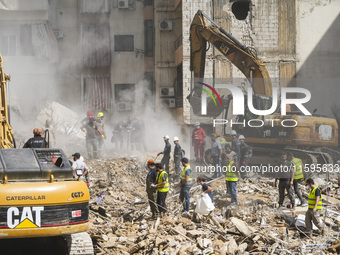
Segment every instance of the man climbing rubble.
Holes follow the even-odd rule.
[[[159,163],[156,164],[157,174],[156,181],[154,184],[153,188],[156,189],[157,189],[157,201],[158,209],[162,216],[167,212],[166,201],[167,194],[169,190],[169,186],[168,175],[166,171],[164,171],[162,165]]]
[[[169,142],[169,136],[167,135],[166,134],[163,138],[163,139],[165,143],[164,151],[158,153],[157,156],[163,154],[163,157],[161,161],[162,169],[165,165],[165,169],[168,174],[169,174],[169,165],[171,149],[171,144]]]
[[[310,190],[310,192],[308,198],[308,209],[305,215],[306,233],[312,237],[312,221],[316,227],[320,230],[321,234],[324,234],[324,227],[320,219],[320,211],[322,208],[322,198],[321,191],[315,184],[313,179],[310,178],[306,180],[306,186],[308,186]]]
[[[188,159],[184,157],[181,160],[183,167],[184,167],[182,173],[180,185],[181,189],[180,190],[180,199],[183,205],[183,213],[185,214],[189,214],[190,200],[190,190],[192,186],[192,182],[191,171]]]
[[[299,188],[299,184],[302,184],[302,182],[304,179],[304,175],[303,170],[304,172],[304,166],[302,160],[298,158],[295,158],[293,153],[289,152],[291,153],[288,153],[288,160],[292,163],[293,163],[295,173],[294,174],[294,178],[293,185],[295,194],[297,195],[300,201],[300,204],[297,205],[302,206],[306,206],[307,204],[305,200],[304,200],[302,196]]]
[[[34,137],[29,139],[24,145],[23,148],[48,148],[48,144],[44,137],[41,137],[42,133],[43,132],[39,129],[37,128],[33,130]]]
[[[148,197],[150,207],[152,214],[152,218],[157,218],[159,214],[159,212],[157,204],[157,192],[154,188],[154,183],[156,182],[157,174],[156,166],[152,158],[147,162],[147,166],[149,169],[149,171],[146,178],[146,190]]]
[[[205,139],[206,135],[204,129],[200,127],[200,122],[197,121],[195,124],[195,127],[192,133],[192,145],[194,148],[194,150],[196,161],[201,162],[203,162],[204,152]]]
[[[104,139],[106,139],[105,129],[103,121],[104,115],[104,113],[103,112],[99,112],[97,115],[97,119],[96,121],[98,124],[98,128],[100,131],[100,133],[98,132],[96,137],[98,142],[98,157],[101,157],[102,155],[102,148],[104,144]]]
[[[72,165],[73,174],[74,178],[80,177],[87,185],[89,188],[89,183],[88,168],[84,161],[79,158],[81,158],[80,153],[75,153],[72,155],[74,161]],[[81,175],[80,176],[78,175],[77,171],[81,171]]]
[[[277,180],[279,180],[279,207],[282,207],[283,205],[284,200],[285,196],[285,190],[287,190],[288,196],[290,200],[292,208],[293,210],[295,207],[295,200],[292,188],[293,183],[294,179],[294,168],[293,164],[289,161],[287,159],[287,154],[282,152],[281,157],[281,165],[280,163],[281,168],[280,172],[276,175],[274,186],[277,187]]]
[[[90,116],[89,121],[81,127],[81,129],[86,135],[86,146],[89,158],[97,158],[98,143],[97,138],[98,134],[101,135],[102,135],[101,130],[100,132],[98,124],[95,120],[94,116]]]
[[[174,181],[178,181],[179,179],[180,167],[181,163],[181,159],[184,157],[182,148],[181,147],[179,143],[179,139],[178,137],[174,137],[174,142],[175,146],[174,151],[174,155],[175,171],[176,175],[174,179]]]

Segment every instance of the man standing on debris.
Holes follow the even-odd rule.
[[[282,207],[283,205],[285,194],[285,190],[287,190],[288,196],[290,200],[293,210],[295,207],[295,200],[292,188],[293,183],[294,179],[294,168],[293,164],[289,161],[287,159],[287,155],[286,153],[282,153],[281,158],[280,171],[277,175],[275,179],[275,187],[277,187],[277,181],[279,178],[279,207]]]
[[[195,155],[196,161],[203,162],[204,152],[205,139],[206,135],[204,129],[200,127],[200,122],[197,121],[195,124],[195,128],[192,133],[192,145],[194,148]]]
[[[157,218],[159,213],[159,212],[157,204],[157,192],[154,188],[154,184],[156,181],[157,176],[157,172],[155,164],[153,160],[151,158],[147,163],[147,167],[148,167],[150,171],[148,173],[146,179],[146,190],[148,197],[150,207],[152,214],[152,218]]]
[[[81,130],[86,134],[86,146],[89,158],[97,158],[97,134],[102,135],[101,130],[100,132],[98,124],[95,120],[94,116],[90,116],[89,120],[85,125],[81,126]]]
[[[233,157],[227,157],[228,164],[226,174],[226,182],[227,192],[231,197],[231,204],[229,205],[236,205],[238,204],[237,193],[237,184],[239,176],[239,172]]]
[[[211,135],[212,143],[211,154],[213,161],[214,170],[213,178],[221,177],[222,175],[221,165],[222,157],[222,147],[220,143],[216,140],[217,136],[214,134]]]
[[[198,177],[197,180],[197,184],[202,185],[202,189],[203,193],[207,193],[209,196],[212,202],[214,202],[214,199],[212,193],[212,188],[206,183],[205,183],[206,181],[204,177]]]
[[[113,129],[112,134],[111,143],[114,143],[115,145],[115,149],[122,149],[123,147],[124,140],[123,139],[123,135],[122,131],[124,130],[124,125],[123,121],[119,121],[114,127],[114,131]]]
[[[237,157],[235,162],[238,168],[239,166],[241,152],[240,149],[241,145],[241,141],[238,138],[237,132],[234,130],[232,130],[231,133],[232,139],[232,143],[231,147],[232,151],[234,151],[236,153],[236,157]]]
[[[36,128],[36,129],[33,130],[34,137],[29,139],[24,145],[23,148],[48,148],[48,146],[47,142],[44,137],[41,137],[42,132],[41,130]]]
[[[102,148],[104,143],[104,139],[106,139],[104,123],[103,122],[104,114],[103,112],[99,112],[97,116],[97,120],[96,121],[98,124],[98,129],[100,130],[101,134],[97,134],[98,146],[98,157],[101,157],[102,155]]]
[[[55,147],[56,143],[55,133],[54,130],[53,125],[52,125],[50,120],[48,118],[45,123],[45,125],[42,129],[43,134],[44,134],[46,140],[46,136],[48,138],[48,142],[49,148]]]
[[[248,165],[248,163],[250,159],[252,156],[252,150],[251,146],[250,146],[243,141],[245,141],[245,137],[242,135],[239,136],[240,144],[240,167],[243,167],[244,169],[244,171],[241,171],[241,177],[244,178],[246,177],[246,171],[245,171]]]
[[[181,159],[182,164],[184,168],[182,172],[181,180],[180,185],[181,189],[180,190],[180,199],[183,205],[183,213],[188,214],[189,214],[190,200],[190,195],[189,193],[192,186],[191,169],[190,170],[189,160],[185,157]]]
[[[171,149],[171,144],[169,142],[169,137],[170,136],[166,135],[163,137],[165,144],[164,151],[158,153],[157,156],[163,154],[163,157],[161,161],[162,169],[165,165],[165,169],[168,174],[169,174],[169,165]]]
[[[81,124],[84,125],[89,122],[90,117],[94,115],[93,114],[91,110],[90,109],[87,113],[87,117],[82,120],[81,119]]]
[[[156,181],[153,187],[158,190],[157,197],[157,201],[158,209],[161,214],[163,214],[167,212],[166,201],[167,194],[169,190],[169,186],[168,175],[166,171],[164,171],[162,165],[159,163],[156,164],[157,174]]]
[[[81,157],[79,153],[75,153],[72,155],[74,161],[72,165],[73,175],[75,179],[78,175],[77,174],[77,170],[81,170],[82,174],[80,177],[85,183],[86,181],[88,188],[89,186],[88,168],[84,161],[83,161],[79,158]]]
[[[175,181],[178,181],[180,170],[181,159],[182,159],[184,155],[183,156],[183,151],[179,143],[179,139],[178,137],[174,137],[174,142],[175,146],[174,151],[174,155],[175,171],[176,175],[175,177]]]
[[[305,200],[303,198],[299,189],[299,184],[302,184],[302,182],[304,178],[303,169],[304,171],[304,166],[302,160],[298,158],[295,158],[293,153],[289,152],[291,153],[288,153],[288,159],[292,164],[293,162],[294,170],[295,170],[294,177],[293,185],[295,193],[298,197],[300,201],[300,204],[298,205],[304,206],[308,205],[307,204]]]
[[[306,182],[306,185],[310,188],[310,192],[308,198],[308,209],[305,215],[306,231],[307,234],[312,235],[312,222],[314,223],[316,227],[320,230],[322,235],[324,232],[324,228],[322,223],[320,220],[320,211],[322,208],[322,197],[320,189],[316,186],[313,179],[309,178]]]

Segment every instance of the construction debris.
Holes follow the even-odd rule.
[[[339,207],[339,187],[333,182],[329,183],[332,188],[328,193],[332,195],[332,199],[327,199],[324,208],[329,210],[322,218],[326,223],[328,233],[321,235],[315,230],[315,236],[311,238],[303,234],[303,226],[296,228],[295,223],[298,214],[304,214],[308,207],[302,208],[295,213],[291,210],[284,210],[275,208],[278,198],[278,190],[274,188],[272,179],[241,179],[238,185],[238,192],[239,206],[229,206],[230,198],[226,198],[225,182],[224,178],[219,179],[211,182],[215,203],[215,210],[208,215],[201,215],[194,212],[195,206],[194,195],[201,193],[201,188],[192,188],[190,215],[180,215],[179,187],[177,183],[170,183],[170,190],[166,201],[168,212],[162,218],[152,219],[145,189],[145,178],[148,171],[145,167],[147,158],[139,157],[138,159],[130,156],[110,158],[85,162],[90,166],[91,186],[90,215],[90,227],[89,231],[95,246],[96,254],[214,254],[294,254],[308,253],[339,254],[340,246],[339,232],[340,228]],[[301,187],[302,193],[308,194],[306,187]]]

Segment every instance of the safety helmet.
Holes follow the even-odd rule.
[[[41,129],[36,128],[36,129],[33,130],[33,134],[36,135],[40,135],[41,137],[42,133]]]
[[[198,120],[196,123],[195,121],[195,126],[200,126],[200,122]]]
[[[245,137],[242,135],[241,134],[238,138],[240,139],[238,140],[245,140]]]
[[[235,130],[231,130],[231,135],[237,135],[237,132]]]
[[[149,165],[155,162],[154,161],[153,159],[149,159],[147,162],[147,165]]]
[[[97,115],[98,118],[100,118],[104,117],[104,113],[103,112],[99,112]]]
[[[87,113],[88,117],[89,116],[93,115],[92,111],[89,110]]]
[[[174,141],[179,141],[179,138],[178,137],[174,137]]]
[[[216,136],[218,136],[218,137],[222,135],[218,132],[216,132]]]
[[[91,122],[95,121],[95,118],[92,114],[89,118],[89,119]]]
[[[162,138],[165,140],[169,140],[169,136],[167,135],[166,135]]]

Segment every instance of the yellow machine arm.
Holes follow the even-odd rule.
[[[0,55],[0,80],[1,84],[0,91],[0,123],[1,121],[0,130],[0,148],[13,148],[14,146],[14,140],[12,128],[10,124],[9,123],[8,113],[7,98],[7,91],[6,84],[10,79],[10,78],[9,74],[5,74],[4,72],[3,65],[3,59],[1,53]]]
[[[195,16],[191,24],[190,30],[191,50],[191,62],[190,68],[194,73],[194,79],[202,79],[204,75],[207,41],[216,48],[246,76],[253,88],[254,94],[272,96],[272,85],[268,71],[262,60],[258,58],[252,50],[243,45],[236,39],[217,24],[201,11],[198,11]],[[208,26],[206,23],[205,18],[209,20],[214,25]]]

